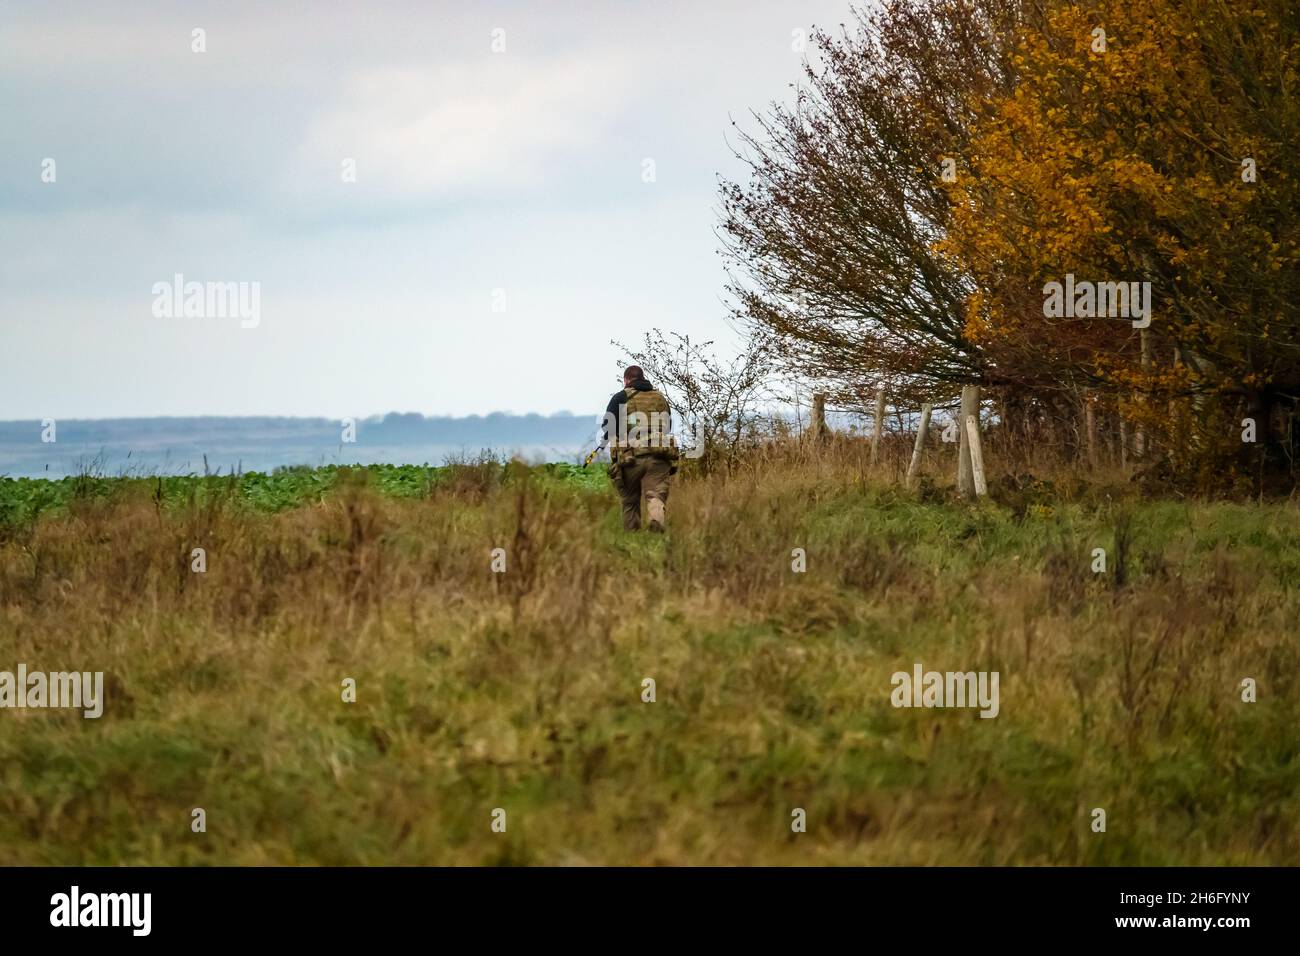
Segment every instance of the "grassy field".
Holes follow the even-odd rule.
[[[104,670],[109,694],[102,719],[56,710],[0,710],[0,864],[1294,864],[1300,857],[1300,648],[1300,509],[1295,504],[1144,500],[1128,486],[994,476],[994,500],[971,507],[928,481],[914,494],[862,466],[860,450],[756,458],[727,475],[683,476],[671,492],[668,535],[624,535],[603,468],[480,464],[303,471],[232,478],[0,480],[0,670]],[[932,670],[998,670],[1001,713],[891,707],[891,674],[921,665]],[[1241,701],[1245,677],[1258,681],[1258,703]],[[807,833],[791,832],[793,809],[807,810]],[[191,832],[191,810],[206,810],[207,832]],[[1107,550],[1107,573],[1092,572],[1094,547]],[[1092,832],[1092,808],[1106,809],[1106,833]],[[195,547],[206,549],[206,572],[190,570]],[[491,549],[504,548],[506,572],[493,573]],[[791,571],[794,548],[806,550],[806,573]],[[492,831],[493,809],[506,810],[506,833]],[[642,702],[643,679],[656,681],[656,701]],[[356,702],[342,700],[344,679],[356,680]]]

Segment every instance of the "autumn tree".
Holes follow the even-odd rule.
[[[1257,416],[1261,454],[1279,446],[1274,406],[1300,395],[1300,339],[1297,326],[1296,160],[1300,113],[1295,96],[1299,7],[1286,0],[1237,5],[1214,0],[1104,0],[1087,4],[1052,2],[1040,23],[1022,26],[1011,58],[1019,81],[984,107],[949,189],[953,212],[941,247],[973,280],[963,333],[1001,367],[1033,367],[1059,388],[1095,387],[1117,398],[1120,410],[1137,426],[1161,435],[1165,453],[1183,467],[1221,476],[1224,456],[1249,450],[1240,439],[1241,415]],[[1115,318],[1044,316],[1044,286],[1069,274],[1081,280],[1150,282],[1154,308],[1147,331]]]
[[[1011,94],[1013,74],[1006,43],[1023,20],[1021,4],[1012,0],[898,0],[862,13],[837,36],[820,31],[793,106],[776,105],[753,119],[756,129],[741,133],[738,154],[749,165],[748,183],[721,183],[723,244],[738,316],[774,341],[785,367],[828,388],[842,407],[864,406],[867,396],[883,385],[894,399],[927,400],[952,394],[961,384],[997,379],[980,346],[967,336],[965,302],[974,289],[959,260],[938,254],[935,246],[946,234],[951,204],[941,180],[967,148],[974,98]]]

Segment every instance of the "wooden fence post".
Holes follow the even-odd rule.
[[[979,426],[978,415],[971,415],[966,418],[966,426],[969,442],[969,450],[971,458],[971,467],[975,497],[987,496],[987,487]]]
[[[979,403],[979,387],[967,385],[962,388],[958,425],[959,439],[957,485],[959,494],[965,498],[975,497],[976,491],[973,475],[968,432],[965,424],[969,415],[978,415]]]
[[[828,435],[828,429],[825,417],[825,402],[827,397],[825,393],[815,393],[813,397],[813,404],[811,430],[814,441],[824,441]]]
[[[879,448],[882,435],[885,400],[884,389],[879,389],[876,394],[875,405],[875,412],[871,450],[871,464],[876,464],[878,460]]]
[[[922,405],[921,416],[911,460],[906,477],[906,483],[908,487],[912,486],[918,473],[932,412],[932,406],[929,402]]]

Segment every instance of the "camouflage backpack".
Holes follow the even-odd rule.
[[[630,387],[625,390],[627,401],[625,406],[626,430],[618,436],[618,446],[619,452],[637,456],[654,454],[672,459],[677,458],[677,448],[671,436],[671,409],[665,397],[657,390],[637,390]]]

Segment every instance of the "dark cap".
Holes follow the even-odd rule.
[[[644,378],[644,373],[640,366],[636,365],[629,365],[624,372],[624,380],[635,380]]]

